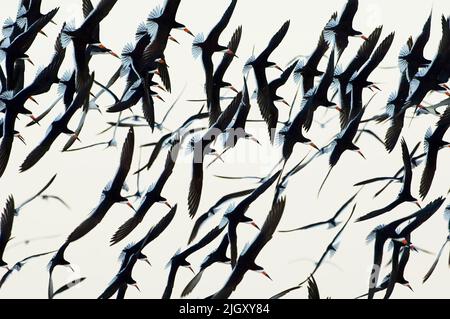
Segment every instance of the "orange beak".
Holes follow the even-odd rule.
[[[237,89],[232,86],[227,87],[234,92],[237,93],[239,93]]]
[[[29,100],[30,100],[36,104],[39,105],[39,103],[31,96],[30,95]]]
[[[130,202],[127,202],[126,205],[132,209],[134,212],[135,210],[133,206]]]
[[[308,145],[314,148],[319,151],[321,150],[317,147],[317,145],[312,142],[311,142],[309,143],[308,144]]]
[[[132,286],[136,288],[140,293],[141,291],[137,284],[133,284]]]
[[[155,87],[164,91],[166,91],[166,89],[162,86],[160,84],[156,84]]]
[[[381,90],[377,85],[373,84],[372,87],[373,88],[379,91],[381,91]]]
[[[168,39],[178,44],[180,44],[173,36],[169,36],[169,38]]]
[[[254,138],[256,137],[251,137],[250,140],[255,142],[256,143],[261,146],[261,144],[258,139]]]
[[[285,100],[284,99],[280,101],[280,102],[289,107],[290,107],[289,103]]]
[[[341,107],[337,106],[335,106],[335,109],[340,112],[342,113],[343,111]]]
[[[184,28],[183,31],[194,37],[194,35],[188,28]]]
[[[143,260],[148,264],[148,265],[152,267],[152,266],[149,260],[147,258]]]
[[[365,159],[366,159],[366,158],[362,152],[362,151],[359,150],[358,153],[359,154]]]
[[[269,276],[267,272],[263,271],[262,270],[261,274],[266,277],[270,280],[273,281],[271,277]]]
[[[19,134],[16,135],[16,136],[25,146],[26,144],[25,140],[23,136]]]
[[[260,230],[260,228],[255,222],[251,222],[250,225],[251,225],[257,229]]]
[[[120,59],[120,56],[116,53],[113,51],[109,51],[109,54],[119,59]]]
[[[284,72],[284,71],[280,66],[276,65],[275,64],[274,68],[282,72]]]
[[[361,39],[365,40],[366,41],[370,40],[366,37],[367,36],[362,35],[361,34]]]

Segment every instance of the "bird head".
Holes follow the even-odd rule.
[[[308,139],[307,140],[304,144],[305,144],[319,151],[320,151],[320,149],[315,143]]]
[[[409,195],[409,199],[408,200],[409,202],[413,202],[419,209],[422,209],[422,207],[417,199],[411,195]]]
[[[109,54],[117,58],[120,58],[120,56],[110,49],[105,46],[101,43],[96,43],[98,44],[93,44],[88,47],[89,52],[90,50],[91,55],[108,54]]]
[[[450,142],[445,141],[441,141],[440,146],[440,148],[443,148],[450,147]]]
[[[129,208],[130,207],[134,212],[135,210],[133,206],[129,200],[128,198],[121,196],[120,197],[119,202],[122,203],[126,204]]]
[[[289,103],[282,97],[276,94],[273,97],[274,102],[278,102],[282,103],[286,106],[290,107]]]
[[[359,147],[353,144],[350,148],[350,150],[357,152],[363,159],[366,159],[365,155],[363,153]]]
[[[410,281],[404,280],[401,282],[400,283],[400,284],[408,288],[412,291],[414,292],[414,291],[410,283],[408,282]]]
[[[176,22],[175,23],[175,29],[180,30],[192,36],[193,38],[194,36],[194,34],[184,25],[180,23]]]
[[[169,203],[167,199],[161,196],[159,196],[159,198],[157,202],[165,205],[169,208],[172,209],[172,207]]]
[[[145,262],[150,266],[152,266],[147,256],[141,252],[138,255],[138,260]]]
[[[224,88],[229,89],[236,93],[239,93],[237,89],[231,84],[227,82],[222,81],[222,83],[220,85],[221,88]]]
[[[273,62],[267,62],[266,64],[266,68],[274,68],[282,72],[284,72],[282,68],[275,63]]]
[[[32,65],[34,66],[34,64],[30,57],[26,54],[21,55],[18,59],[21,60],[28,62]]]
[[[139,286],[138,286],[136,281],[130,276],[126,281],[127,285],[134,287],[140,292],[140,290]]]
[[[188,269],[194,274],[195,274],[195,272],[192,267],[191,263],[190,263],[183,258],[184,259],[180,260],[180,266]]]
[[[254,262],[250,269],[251,270],[261,274],[262,275],[266,277],[271,280],[272,280],[272,279],[264,269],[264,268],[260,266],[255,264]]]
[[[260,230],[259,226],[254,222],[254,220],[246,216],[243,216],[241,220],[241,222],[246,223],[244,224],[248,224],[254,227],[259,230]]]

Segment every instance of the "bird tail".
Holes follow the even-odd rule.
[[[149,28],[148,28],[146,23],[142,22],[138,25],[138,26],[135,33],[135,41],[138,42],[140,41],[142,37],[148,34],[149,35],[153,34],[150,31],[149,33]]]
[[[255,61],[256,58],[253,53],[247,60],[245,64],[244,65],[243,69],[243,73],[247,75],[251,69],[252,68],[251,64],[254,60]]]
[[[6,59],[6,50],[9,46],[10,45],[10,41],[9,38],[4,39],[0,45],[0,62],[4,62],[2,61]]]
[[[336,19],[334,18],[330,20],[325,26],[323,33],[325,41],[332,45],[335,43],[335,38],[336,34],[333,30],[337,25],[338,23]]]
[[[300,82],[302,77],[301,72],[300,72],[305,65],[306,64],[305,60],[301,59],[303,60],[299,60],[296,65],[293,74],[294,82],[297,83],[299,83]]]
[[[287,131],[289,130],[289,126],[287,123],[276,135],[275,142],[275,146],[279,147],[283,145],[284,145],[286,137]]]
[[[181,295],[181,297],[185,297],[191,293],[198,284],[202,277],[204,270],[200,270],[194,277],[187,285],[184,289]]]
[[[192,54],[195,60],[196,59],[200,56],[200,55],[202,51],[200,46],[198,45],[204,42],[204,37],[203,33],[200,33],[196,35],[193,41],[192,50]]]
[[[24,29],[25,26],[28,22],[28,20],[25,15],[27,13],[27,9],[22,4],[19,9],[17,13],[16,23],[17,25],[20,29]]]
[[[5,38],[9,38],[11,35],[16,24],[13,20],[13,19],[9,17],[4,22],[2,29],[2,33]]]
[[[131,43],[127,43],[124,47],[122,51],[121,57],[122,65],[123,68],[129,68],[131,65],[133,61],[131,55],[131,54],[135,49],[135,45]]]
[[[156,33],[158,29],[158,23],[153,20],[155,20],[160,17],[163,13],[163,9],[162,7],[158,5],[153,9],[152,10],[148,16],[146,23],[146,26],[149,34],[156,34]]]
[[[411,51],[410,46],[409,48],[408,44],[405,44],[401,49],[398,59],[398,62],[400,70],[403,73],[408,67],[408,63],[407,58],[409,55]]]
[[[76,29],[74,20],[73,20],[68,23],[66,23],[62,31],[61,36],[61,45],[65,48],[68,46],[71,41],[72,40],[71,35]]]

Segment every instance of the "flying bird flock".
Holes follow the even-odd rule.
[[[97,298],[202,298],[223,299],[236,297],[253,298],[252,286],[265,298],[295,298],[301,290],[311,298],[392,298],[399,291],[413,299],[419,286],[439,285],[439,276],[448,275],[450,264],[450,212],[448,175],[450,110],[450,17],[438,12],[431,12],[415,33],[402,39],[382,24],[371,29],[356,25],[364,16],[358,0],[346,0],[343,8],[324,19],[320,30],[303,25],[317,39],[311,52],[306,52],[301,32],[294,41],[286,41],[295,21],[295,13],[288,20],[272,21],[277,27],[256,37],[246,33],[247,25],[262,22],[252,18],[233,28],[242,1],[228,0],[208,13],[215,21],[202,32],[191,30],[190,21],[177,20],[184,6],[202,6],[188,1],[166,0],[159,6],[151,1],[128,8],[147,16],[126,39],[119,30],[125,21],[112,21],[111,16],[123,0],[73,0],[80,15],[68,20],[60,8],[44,10],[45,0],[20,0],[16,17],[4,19],[0,48],[0,195],[2,210],[0,228],[0,295],[8,297],[26,271],[36,274],[26,285],[41,293],[40,298],[83,296],[94,288]],[[340,287],[326,292],[336,279],[326,274],[331,269],[340,279],[340,285],[364,278],[354,286],[359,288],[339,296]],[[195,84],[193,69],[200,75],[201,96],[191,97],[192,86],[176,75],[182,73]],[[120,55],[101,40],[114,37],[124,46]],[[267,153],[272,161],[251,160],[247,150],[254,154]],[[313,261],[298,262],[303,250],[312,250]],[[83,175],[82,165],[97,166],[98,174]],[[32,55],[45,47],[53,49],[50,57]],[[292,56],[281,58],[276,51],[288,46]],[[395,79],[399,85],[390,88],[383,82],[386,77]],[[106,141],[88,133],[93,131],[112,136]],[[329,212],[313,214],[325,202]],[[47,106],[39,102],[41,95],[53,101]],[[117,34],[106,34],[108,24],[115,27]],[[119,261],[110,262],[106,254],[115,254]],[[248,162],[233,162],[240,153]],[[440,39],[437,47],[430,42],[432,37]],[[46,210],[58,211],[55,215],[44,214]],[[95,67],[100,59],[107,67]],[[75,211],[73,207],[85,207],[86,211]],[[177,61],[187,51],[190,56]],[[13,186],[20,177],[20,187]]]

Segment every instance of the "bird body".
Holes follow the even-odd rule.
[[[163,172],[155,184],[150,186],[146,194],[145,194],[139,207],[136,211],[133,217],[123,224],[114,235],[111,240],[112,245],[116,244],[127,236],[140,224],[151,207],[156,203],[163,203],[171,208],[170,204],[168,204],[167,199],[161,196],[161,193],[165,185],[172,174],[178,154],[180,146],[175,143],[172,147],[168,154]]]
[[[256,259],[264,247],[268,244],[276,230],[284,212],[286,202],[285,198],[280,198],[272,207],[261,230],[251,244],[247,246],[241,254],[231,274],[222,288],[210,297],[213,299],[224,299],[228,298],[242,281],[246,273],[250,270],[259,272],[269,278],[267,274],[261,266],[259,266],[255,263]]]
[[[68,246],[72,243],[82,238],[96,227],[103,219],[114,204],[129,201],[120,194],[131,166],[134,149],[134,141],[135,139],[132,127],[129,131],[122,150],[119,169],[117,171],[112,182],[106,186],[102,193],[100,202],[96,208],[92,212],[86,220],[85,220],[71,233],[52,259],[49,264],[49,271],[50,275],[49,284],[49,297],[51,298],[53,295],[52,272],[57,265],[67,266],[71,264],[64,259],[64,254]]]
[[[267,122],[270,137],[273,143],[275,136],[275,132],[277,125],[279,112],[272,99],[271,93],[266,73],[266,69],[272,67],[280,69],[277,64],[269,61],[270,56],[281,43],[285,37],[290,27],[290,21],[286,21],[283,25],[272,38],[263,52],[261,52],[259,56],[250,58],[244,67],[244,71],[253,68],[257,85],[257,100],[262,117]]]
[[[371,212],[359,218],[358,221],[362,221],[374,218],[383,214],[387,213],[391,211],[395,208],[403,203],[408,202],[414,202],[420,207],[418,203],[416,198],[411,195],[411,184],[413,175],[410,154],[405,140],[402,140],[402,156],[404,165],[404,169],[403,186],[400,192],[395,200],[391,203],[385,207]]]
[[[443,140],[444,136],[450,127],[450,107],[448,107],[437,123],[437,127],[433,133],[430,128],[427,132],[425,139],[425,150],[427,154],[425,168],[421,179],[420,190],[420,195],[422,199],[426,197],[432,185],[432,182],[434,179],[435,172],[437,168],[437,160],[438,154],[441,149],[446,147],[450,147],[450,143]]]

